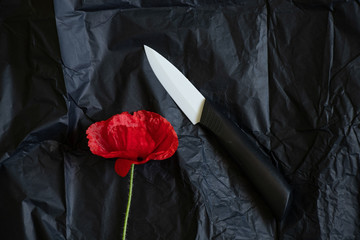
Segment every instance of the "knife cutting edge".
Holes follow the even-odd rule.
[[[272,164],[270,158],[263,152],[259,148],[256,143],[245,134],[245,132],[228,119],[200,93],[184,75],[173,65],[166,59],[154,50],[147,46],[143,46],[148,60],[153,71],[160,82],[175,102],[194,125],[198,123],[213,132],[218,138],[221,143],[240,167],[274,214],[276,218],[280,220],[284,218],[289,209],[291,204],[292,192],[291,188],[284,178]]]

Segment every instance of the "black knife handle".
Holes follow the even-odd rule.
[[[287,212],[291,202],[292,190],[283,177],[272,164],[269,157],[263,152],[259,148],[244,132],[222,114],[211,104],[207,101],[205,101],[200,123],[210,130],[219,138],[221,142],[246,175],[250,181],[258,191],[274,214],[277,219],[281,220]]]

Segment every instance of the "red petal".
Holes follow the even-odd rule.
[[[116,161],[115,168],[116,172],[121,176],[125,176],[129,170],[132,163],[138,164],[142,164],[152,159],[157,160],[162,160],[171,157],[178,147],[178,141],[177,136],[172,126],[167,120],[156,113],[141,110],[132,115],[126,112],[113,116],[107,120],[95,123],[90,126],[86,132],[88,137],[90,150],[95,154],[107,158],[120,158]],[[143,160],[138,160],[140,158]]]
[[[131,166],[133,163],[134,162],[126,159],[117,159],[115,163],[115,169],[116,173],[122,177],[125,177],[128,173],[131,168]]]
[[[144,111],[140,111],[136,114],[147,123],[148,121],[147,128],[153,139],[156,143],[156,147],[153,152],[149,154],[147,158],[155,160],[161,160],[166,159],[172,156],[175,152],[178,146],[178,138],[176,133],[174,129],[170,123],[166,119],[162,117],[158,114],[151,112]]]
[[[120,117],[114,119],[114,121],[110,122],[107,128],[108,135],[107,136],[107,141],[111,147],[108,151],[115,152],[122,150],[136,152],[137,154],[136,158],[139,157],[145,157],[154,150],[155,143],[144,125],[144,124],[137,119],[131,124],[127,125],[129,119],[124,119],[122,115],[117,115]]]
[[[87,132],[87,137],[89,140],[88,145],[93,154],[103,156],[103,155],[108,153],[107,148],[107,143],[103,137],[106,133],[106,128],[104,124],[104,121],[100,122],[98,122],[93,124],[87,129],[86,134]]]

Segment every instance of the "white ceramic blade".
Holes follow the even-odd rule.
[[[193,124],[200,122],[201,115],[205,101],[204,97],[191,83],[181,72],[166,59],[154,50],[147,46],[144,46],[145,52],[148,60],[153,71],[162,85],[172,98],[179,107],[189,119]]]

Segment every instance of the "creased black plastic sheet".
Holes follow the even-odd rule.
[[[170,121],[179,137],[179,148],[172,158],[136,166],[134,188],[127,239],[356,239],[360,237],[359,182],[360,40],[360,5],[358,1],[168,1],[164,2],[118,1],[74,1],[67,0],[33,4],[23,1],[3,1],[0,6],[0,111],[0,154],[0,232],[4,239],[121,239],[128,188],[128,178],[120,178],[114,171],[114,160],[108,160],[92,155],[87,146],[85,131],[91,123],[106,119],[118,113],[143,109],[159,113]],[[144,44],[153,48],[177,66],[206,97],[222,108],[226,115],[248,133],[272,158],[274,164],[295,189],[293,207],[284,221],[277,222],[244,176],[212,134],[199,126],[193,126],[158,82],[147,61],[143,49]]]

